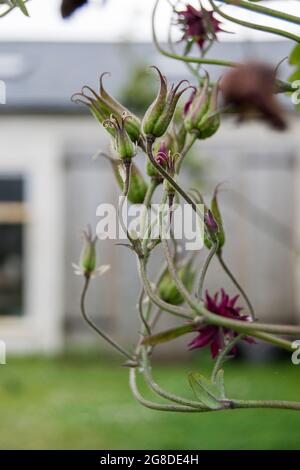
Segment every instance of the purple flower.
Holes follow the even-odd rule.
[[[157,162],[160,165],[167,170],[168,173],[173,177],[175,173],[175,171],[176,161],[178,157],[178,153],[172,154],[170,150],[169,151],[165,142],[162,142],[158,150],[157,154],[155,158]]]
[[[182,40],[186,40],[190,38],[194,39],[202,50],[206,41],[211,41],[216,39],[216,33],[223,30],[220,28],[221,22],[216,19],[213,12],[207,10],[203,7],[199,10],[198,10],[190,4],[186,5],[186,10],[182,11],[178,11],[178,24],[180,24],[184,33]]]
[[[214,359],[224,347],[225,344],[225,340],[230,341],[239,334],[232,330],[214,325],[204,325],[197,328],[198,334],[189,344],[189,350],[210,346],[212,358]],[[239,295],[231,298],[229,296],[222,288],[221,291],[221,297],[219,301],[219,291],[212,297],[206,292],[205,307],[211,312],[221,316],[237,320],[250,321],[250,317],[246,315],[241,315],[242,308],[235,305]],[[245,336],[243,339],[249,343],[256,343],[253,338]],[[229,353],[234,355],[236,352],[236,346]]]

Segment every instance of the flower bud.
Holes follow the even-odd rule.
[[[115,134],[114,137],[114,147],[117,154],[120,159],[124,161],[130,161],[136,154],[136,145],[132,141],[129,136],[126,130],[125,125],[126,121],[132,117],[124,112],[120,119],[115,117],[113,114],[111,117],[103,122],[103,126],[108,129],[113,129]]]
[[[206,78],[202,87],[197,90],[196,93],[194,91],[188,102],[188,106],[185,107],[186,111],[184,120],[184,124],[187,131],[191,133],[196,133],[198,130],[198,126],[206,112],[207,112],[209,100],[209,83],[208,78]]]
[[[205,139],[212,136],[218,129],[220,125],[220,115],[217,110],[218,84],[214,86],[211,92],[209,90],[209,82],[207,77],[201,90],[196,93],[192,102],[186,107],[187,111],[185,119],[185,126],[188,132],[196,135],[198,139]]]
[[[109,119],[111,115],[114,115],[116,119],[121,119],[123,113],[131,116],[131,119],[125,122],[125,128],[130,138],[134,143],[139,142],[141,134],[141,123],[138,117],[129,112],[128,110],[106,92],[103,85],[103,77],[105,73],[100,76],[100,89],[98,94],[91,88],[88,86],[83,87],[80,93],[77,93],[72,96],[72,101],[76,103],[81,103],[87,105],[98,122],[103,124],[105,120]],[[113,128],[106,128],[114,137],[115,133]]]
[[[135,204],[139,204],[143,203],[148,187],[147,183],[143,177],[137,166],[132,162],[131,165],[130,184],[128,193],[127,198],[131,203]],[[124,178],[122,166],[122,161],[115,159],[103,154],[104,157],[111,163],[114,175],[118,185],[122,192],[124,189]]]
[[[83,231],[84,244],[80,258],[79,266],[81,270],[84,275],[89,276],[95,271],[96,267],[96,243],[97,239],[95,235],[93,238],[91,231],[91,227],[89,225],[86,230]]]
[[[184,303],[184,298],[178,290],[176,285],[174,281],[171,277],[168,269],[163,276],[159,284],[158,289],[159,297],[166,302],[173,305],[179,305]],[[191,263],[189,263],[181,267],[178,271],[178,275],[180,279],[188,291],[191,292],[193,285],[195,277],[195,272],[192,268]]]
[[[178,101],[182,94],[190,87],[186,87],[182,90],[178,91],[182,83],[186,82],[186,80],[180,81],[176,86],[172,85],[171,89],[168,90],[167,80],[161,73],[157,67],[152,67],[158,72],[160,81],[160,87],[155,101],[151,104],[146,113],[143,120],[143,131],[145,135],[155,137],[155,138],[160,137],[166,132],[172,120],[176,107]]]

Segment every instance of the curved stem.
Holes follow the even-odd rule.
[[[182,318],[191,320],[193,318],[188,310],[182,308],[168,303],[162,300],[153,292],[149,281],[147,276],[145,263],[145,259],[139,259],[139,270],[142,281],[146,292],[151,301],[161,309],[170,313],[174,315]]]
[[[183,198],[188,204],[190,204],[194,211],[201,217],[202,215],[199,211],[196,203],[188,195],[167,172],[155,159],[153,155],[152,146],[154,141],[153,137],[149,136],[147,138],[147,154],[149,159],[153,165],[159,172],[171,185]]]
[[[197,412],[210,411],[212,410],[205,409],[205,410],[197,408],[193,408],[188,406],[178,405],[166,405],[150,401],[142,396],[137,387],[136,380],[136,372],[135,368],[131,368],[130,373],[130,377],[129,382],[131,390],[135,398],[144,406],[151,409],[160,411],[183,412]]]
[[[184,406],[190,406],[194,408],[208,411],[209,409],[199,402],[193,400],[189,400],[178,396],[172,393],[166,391],[161,388],[153,379],[148,361],[148,358],[143,347],[142,358],[143,356],[143,374],[146,382],[151,389],[160,396],[164,398]]]
[[[85,280],[83,288],[81,295],[80,304],[82,316],[89,326],[99,335],[115,349],[123,355],[128,359],[132,360],[136,359],[127,351],[121,346],[117,343],[109,336],[97,327],[93,322],[88,316],[86,312],[85,306],[85,302],[87,291],[89,286],[90,278],[89,276],[85,276]]]
[[[152,15],[152,32],[153,40],[154,44],[159,52],[163,55],[169,57],[173,59],[183,61],[181,62],[194,63],[212,65],[217,65],[222,66],[233,67],[238,65],[237,63],[230,61],[215,59],[211,59],[194,57],[190,57],[182,55],[172,53],[163,49],[160,45],[158,39],[156,35],[155,26],[155,19],[156,13],[158,6],[160,0],[156,0]]]
[[[236,287],[239,291],[244,299],[245,302],[249,310],[250,315],[253,321],[254,319],[255,321],[255,313],[253,307],[249,298],[246,293],[242,287],[238,282],[232,273],[229,269],[223,258],[221,254],[218,254],[218,259],[223,269]]]
[[[151,335],[151,330],[149,325],[144,315],[143,310],[143,303],[144,293],[144,289],[142,286],[141,292],[139,297],[138,306],[139,315],[142,323],[145,329],[145,333],[146,331],[148,335]]]
[[[212,260],[218,249],[219,245],[218,243],[215,243],[209,252],[208,256],[205,260],[201,273],[200,278],[198,292],[198,299],[202,301],[203,295],[203,290],[204,282],[210,263]]]
[[[193,135],[190,140],[190,141],[185,147],[181,153],[180,157],[177,162],[176,168],[176,172],[177,174],[179,173],[184,159],[188,153],[191,149],[195,142],[196,142],[197,138],[195,135]]]
[[[232,0],[219,0],[219,1],[228,5],[234,6],[253,11],[254,12],[273,17],[278,19],[297,24],[300,24],[300,18],[296,16],[289,14],[263,6],[259,4],[247,1],[240,0],[236,2]]]
[[[220,353],[219,354],[217,358],[212,372],[211,379],[212,382],[215,383],[217,374],[218,372],[221,368],[225,360],[227,355],[238,342],[242,339],[244,335],[240,334],[227,343]]]
[[[233,17],[224,12],[215,4],[213,0],[209,0],[209,2],[212,7],[214,11],[227,20],[245,27],[250,29],[259,30],[264,32],[273,34],[288,38],[297,42],[300,42],[300,37],[292,33],[275,28],[257,24],[253,23]]]

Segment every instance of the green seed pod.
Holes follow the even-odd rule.
[[[225,235],[222,218],[218,203],[217,197],[219,186],[219,185],[215,188],[211,204],[211,211],[215,220],[217,223],[218,227],[218,231],[217,235],[219,247],[218,248],[219,252],[220,252],[225,243]]]
[[[140,141],[141,133],[141,123],[139,118],[131,113],[116,100],[107,93],[103,86],[103,76],[107,74],[105,73],[100,76],[100,89],[98,94],[91,88],[88,86],[83,87],[80,93],[74,94],[71,98],[73,102],[87,105],[98,122],[102,124],[113,115],[120,121],[123,114],[130,115],[132,119],[125,121],[125,128],[132,142],[136,143]],[[113,128],[107,128],[108,132],[114,136],[115,132]]]
[[[130,183],[127,198],[131,203],[135,204],[139,204],[143,203],[148,187],[148,185],[143,176],[136,165],[132,161],[131,166]],[[106,155],[103,156],[111,163],[114,174],[119,188],[123,191],[124,187],[122,163],[118,160],[112,158]]]
[[[209,102],[209,82],[207,77],[202,87],[198,89],[189,108],[184,120],[185,129],[190,133],[197,134],[198,130],[198,126],[207,111]]]
[[[218,84],[214,86],[214,87],[211,93],[209,103],[208,109],[197,126],[198,132],[197,137],[202,140],[210,137],[216,133],[220,126],[220,114],[217,110],[218,85]]]
[[[116,152],[118,156],[121,160],[128,161],[132,159],[136,154],[136,146],[131,140],[126,130],[125,126],[125,122],[129,119],[131,119],[131,116],[123,113],[120,120],[115,117],[116,116],[111,115],[110,119],[104,120],[103,126],[108,129],[112,128],[115,132],[114,141],[114,145]]]
[[[178,290],[175,283],[172,279],[170,275],[168,269],[162,278],[158,288],[159,297],[166,302],[173,305],[180,305],[184,302],[184,298]],[[195,277],[195,272],[196,271],[192,270],[191,263],[188,263],[187,265],[180,268],[178,272],[179,277],[188,291],[191,292],[194,283]]]
[[[185,82],[185,80],[181,81],[174,87],[174,85],[168,90],[167,80],[161,73],[157,67],[153,67],[158,73],[160,81],[160,87],[156,99],[147,110],[142,122],[143,131],[145,135],[157,138],[165,134],[171,122],[179,99],[184,92],[188,87],[178,91],[181,84]]]

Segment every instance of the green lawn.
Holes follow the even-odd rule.
[[[145,409],[134,401],[128,387],[128,370],[97,355],[82,355],[75,354],[54,359],[32,358],[9,358],[7,366],[0,366],[0,449],[234,449],[300,449],[300,413],[292,411],[254,410],[240,410],[203,414],[168,414]],[[246,365],[242,362],[226,366],[226,378],[228,383],[229,395],[236,397],[300,399],[300,366],[292,366],[288,360],[270,365]],[[200,356],[197,363],[164,365],[158,366],[154,377],[166,388],[189,395],[189,388],[186,381],[187,372],[198,370],[207,373],[208,361]]]

